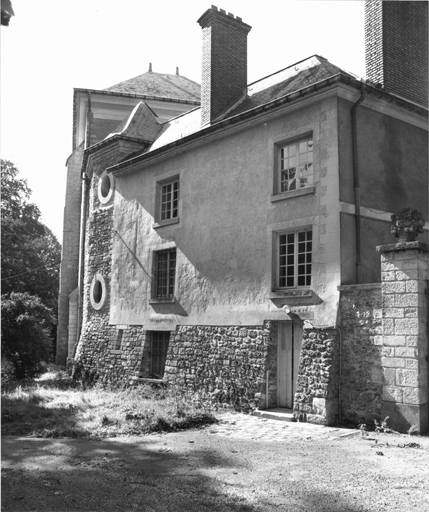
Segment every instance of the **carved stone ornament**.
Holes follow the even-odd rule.
[[[390,227],[391,233],[397,238],[399,238],[399,242],[404,242],[415,241],[419,233],[423,233],[423,227],[425,222],[422,218],[422,214],[416,210],[408,207],[396,213],[391,216],[392,223]]]

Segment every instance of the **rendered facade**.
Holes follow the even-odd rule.
[[[376,82],[362,80],[315,55],[254,83],[247,85],[247,38],[251,27],[239,18],[213,7],[200,16],[203,47],[201,106],[197,105],[199,91],[188,83],[186,97],[174,98],[175,90],[165,102],[152,103],[143,83],[138,95],[130,97],[129,83],[110,91],[76,91],[75,142],[69,165],[76,183],[83,176],[83,190],[70,195],[66,207],[70,212],[69,247],[65,243],[61,279],[63,307],[58,340],[58,363],[65,364],[67,357],[102,380],[171,380],[187,388],[204,390],[219,400],[247,410],[277,406],[291,408],[309,421],[325,423],[379,419],[390,406],[389,415],[403,419],[402,429],[417,422],[421,431],[427,429],[427,300],[417,284],[416,305],[391,305],[402,324],[392,316],[391,337],[387,339],[386,295],[411,292],[405,282],[427,280],[427,228],[419,236],[417,245],[398,248],[400,262],[407,253],[416,277],[401,270],[403,283],[393,288],[384,286],[388,264],[382,267],[375,247],[395,243],[390,231],[391,214],[411,205],[428,220],[427,91],[420,87],[409,96],[382,81],[390,64],[380,46],[389,46],[373,25],[384,25],[394,16],[427,16],[427,3],[418,13],[410,2],[390,2],[386,13],[379,1],[367,4],[367,60],[369,72],[378,73]],[[412,329],[407,333],[395,332],[395,325]],[[392,15],[390,3],[399,4]],[[388,383],[385,368],[393,381]],[[393,273],[392,281],[402,277]]]

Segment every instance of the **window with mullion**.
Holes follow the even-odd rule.
[[[280,234],[278,237],[278,265],[277,288],[284,288],[307,287],[311,285],[312,257],[312,230],[300,231],[302,232]]]
[[[156,298],[170,298],[174,297],[176,262],[176,248],[157,251],[156,254],[155,277],[156,286],[154,297]]]
[[[178,216],[179,187],[179,182],[177,179],[176,181],[167,183],[161,185],[161,220],[167,220],[179,217]]]
[[[313,139],[306,139],[281,147],[279,151],[279,183],[278,187],[279,192],[284,192],[299,189],[313,185]]]

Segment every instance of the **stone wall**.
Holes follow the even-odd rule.
[[[75,361],[81,370],[104,382],[126,382],[140,375],[143,350],[145,346],[146,334],[142,326],[109,325],[111,267],[113,212],[113,205],[101,206],[97,198],[98,176],[94,175],[91,186],[90,216],[87,223],[85,253],[84,299],[83,310],[83,327],[78,347],[76,352]],[[90,291],[91,283],[97,272],[104,277],[106,298],[102,307],[97,310],[92,307],[90,297]]]
[[[339,399],[340,407],[340,417],[343,422],[372,424],[381,417],[381,400],[383,380],[382,358],[383,350],[381,343],[382,315],[381,284],[364,284],[362,285],[347,285],[338,287],[341,292],[340,305],[340,324],[341,328],[340,359]]]
[[[272,322],[266,322],[263,326],[246,327],[242,326],[227,327],[211,326],[181,326],[171,334],[165,372],[165,379],[176,383],[180,386],[192,391],[201,391],[214,397],[217,401],[238,407],[243,410],[265,405],[266,371],[268,346],[273,343]]]
[[[303,329],[303,337],[294,404],[295,415],[303,415],[308,422],[331,425],[337,422],[338,418],[338,333],[336,329],[313,329]]]

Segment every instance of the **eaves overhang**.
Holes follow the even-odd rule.
[[[254,108],[222,120],[166,145],[111,166],[107,170],[116,176],[120,176],[138,171],[137,165],[144,163],[148,164],[153,160],[158,160],[161,155],[167,157],[169,153],[180,147],[185,147],[199,142],[203,143],[214,134],[231,127],[273,111],[278,108],[296,103],[308,97],[313,96],[332,86],[342,84],[359,90],[364,86],[367,93],[372,94],[379,99],[406,109],[420,115],[427,115],[427,109],[420,105],[388,93],[362,81],[340,73],[295,91]]]
[[[143,100],[154,100],[164,102],[177,103],[193,105],[200,105],[200,102],[195,100],[187,100],[179,98],[164,97],[160,96],[149,95],[130,93],[126,93],[110,91],[78,88],[74,88],[74,94],[78,93],[95,94],[128,98],[135,98]]]
[[[190,105],[198,107],[201,103],[195,100],[185,100],[181,98],[176,98],[148,95],[141,95],[133,93],[125,93],[101,90],[78,88],[73,88],[73,118],[72,135],[73,139],[72,144],[73,151],[77,146],[75,139],[76,139],[78,110],[78,96],[80,95],[87,96],[89,99],[93,95],[100,95],[110,97],[125,98],[156,101],[168,103],[172,103]]]

